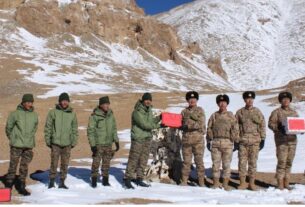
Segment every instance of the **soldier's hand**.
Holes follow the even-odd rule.
[[[116,150],[116,152],[119,151],[120,147],[120,146],[119,142],[115,142],[116,148],[115,152]]]
[[[236,152],[234,151],[239,150],[239,143],[235,143],[234,141],[234,145],[233,152]]]
[[[210,152],[211,150],[211,143],[209,141],[207,144],[207,148]]]
[[[91,150],[94,155],[97,151],[97,148],[98,147],[95,146],[91,147]]]
[[[286,135],[286,131],[285,126],[283,126],[280,122],[278,125],[278,129],[282,134]]]
[[[184,131],[188,130],[188,126],[186,125],[182,125],[180,128],[180,130]]]
[[[52,147],[52,145],[51,144],[47,144],[47,147],[51,149]]]
[[[261,151],[264,147],[265,141],[265,139],[262,139],[260,143],[260,147],[259,145],[260,149]]]

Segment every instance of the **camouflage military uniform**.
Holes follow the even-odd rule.
[[[258,108],[254,107],[248,108],[244,107],[237,111],[236,116],[237,121],[239,125],[240,138],[239,143],[239,151],[238,155],[239,159],[239,176],[244,178],[247,174],[247,163],[248,165],[248,174],[250,178],[255,178],[259,150],[259,146],[262,139],[265,139],[266,135],[266,131],[265,122],[264,116]]]
[[[32,149],[28,148],[18,148],[11,146],[10,151],[10,163],[7,176],[6,177],[7,182],[13,182],[13,181],[15,178],[15,176],[17,168],[20,158],[21,158],[19,169],[19,180],[24,183],[25,183],[28,172],[28,166],[31,161],[32,161],[33,157],[33,153]]]
[[[62,147],[54,144],[52,144],[51,149],[51,162],[50,173],[49,175],[50,179],[54,179],[56,178],[58,162],[59,162],[59,158],[61,158],[60,175],[61,180],[65,180],[68,172],[68,167],[71,151],[71,146]]]
[[[92,172],[91,176],[94,177],[98,177],[99,175],[99,170],[101,160],[102,162],[102,167],[101,165],[102,174],[103,176],[108,177],[109,175],[110,164],[111,160],[114,155],[114,151],[112,150],[112,146],[109,146],[97,145],[97,151],[92,155],[93,159],[92,168]]]
[[[223,167],[223,177],[229,180],[231,171],[230,169],[231,159],[232,161],[233,143],[239,138],[238,125],[235,117],[232,112],[222,112],[216,111],[218,112],[213,113],[210,118],[208,123],[207,136],[207,142],[211,143],[211,149],[213,165],[212,169],[213,173],[213,178],[217,179],[220,178],[220,168],[221,162]]]
[[[290,108],[285,109],[281,107],[281,108],[276,109],[272,112],[270,117],[269,120],[268,126],[274,133],[275,142],[276,146],[276,153],[278,162],[277,165],[276,172],[276,176],[279,180],[284,178],[289,179],[292,165],[295,155],[296,147],[297,143],[297,139],[296,135],[289,135],[283,134],[281,130],[279,129],[279,125],[281,125],[282,121],[286,119],[288,117],[298,117],[298,115],[296,111]]]
[[[182,170],[182,183],[186,183],[188,179],[191,169],[192,159],[192,155],[194,155],[194,159],[197,169],[199,184],[202,185],[204,184],[204,176],[205,170],[203,161],[204,149],[204,135],[206,132],[205,119],[205,115],[204,110],[200,107],[195,107],[191,108],[189,107],[184,109],[181,113],[183,117],[183,126],[187,126],[186,130],[183,131],[182,144],[183,165]]]

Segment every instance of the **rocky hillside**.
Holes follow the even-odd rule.
[[[26,1],[14,1],[11,6],[1,4],[0,17],[0,54],[1,76],[6,78],[0,82],[4,92],[20,89],[20,93],[31,88],[32,83],[40,85],[40,97],[46,97],[53,96],[64,90],[75,93],[100,93],[131,92],[148,90],[155,91],[169,91],[195,89],[203,91],[231,90],[234,88],[218,73],[214,72],[198,54],[200,50],[199,44],[194,43],[183,45],[174,27],[159,21],[153,17],[145,16],[142,9],[138,7],[133,0],[28,0]],[[217,64],[217,62],[211,62],[211,66]]]
[[[185,45],[196,41],[200,45],[201,51],[200,55],[206,60],[217,60],[222,67],[227,77],[229,82],[233,84],[235,88],[243,90],[244,88],[257,89],[264,89],[282,86],[291,81],[305,76],[305,0],[258,0],[254,1],[248,0],[241,1],[231,0],[198,0],[192,3],[178,7],[166,13],[157,16],[158,19],[177,28],[178,34],[183,41]]]

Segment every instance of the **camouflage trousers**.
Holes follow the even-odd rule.
[[[138,178],[143,179],[145,175],[145,168],[146,168],[149,157],[150,150],[150,146],[151,140],[146,140],[148,141],[140,142],[132,141],[131,144],[131,149],[130,149],[128,161],[126,170],[124,178],[127,179],[133,179]]]
[[[204,149],[204,143],[202,142],[198,143],[192,144],[187,143],[183,143],[182,146],[183,165],[182,170],[182,180],[185,181],[187,180],[191,171],[192,157],[194,154],[194,161],[196,165],[198,178],[199,179],[203,180],[204,178],[205,171],[203,159]]]
[[[212,146],[211,152],[213,165],[212,166],[212,172],[213,178],[220,178],[220,167],[222,163],[223,173],[223,178],[230,178],[231,172],[230,166],[231,164],[233,151],[232,148],[213,147]]]
[[[102,175],[108,177],[109,175],[110,164],[112,157],[113,159],[114,151],[112,150],[112,146],[108,146],[96,145],[97,149],[96,153],[93,153],[92,156],[93,159],[91,171],[91,176],[94,177],[99,177],[99,169],[101,161],[102,161],[101,172],[102,170]]]
[[[257,167],[257,163],[259,151],[259,144],[250,145],[246,145],[240,144],[238,153],[239,161],[238,166],[239,164],[239,176],[242,177],[246,177],[247,175],[247,171],[248,171],[248,176],[251,178],[255,178]],[[248,170],[247,170],[247,166],[248,166]]]
[[[296,149],[296,145],[294,144],[281,144],[276,146],[276,152],[278,163],[277,161],[276,173],[276,177],[279,179],[288,178],[289,180],[293,161],[295,156]]]
[[[20,160],[19,173],[19,178],[21,182],[25,182],[28,174],[28,166],[31,161],[32,161],[33,157],[33,153],[32,149],[26,148],[21,148],[11,147],[10,150],[10,162],[8,172],[6,176],[6,182],[10,183],[14,183],[13,182],[15,178],[17,169]]]
[[[60,172],[60,178],[62,179],[66,179],[68,171],[68,168],[71,151],[71,146],[61,147],[57,145],[52,145],[51,148],[51,164],[49,177],[50,179],[54,179],[56,178],[58,163],[59,163],[59,159],[61,159]]]

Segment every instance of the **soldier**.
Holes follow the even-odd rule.
[[[114,153],[112,149],[112,144],[115,143],[116,147],[115,151],[119,151],[119,140],[117,135],[117,131],[116,122],[112,111],[110,108],[110,101],[108,96],[99,98],[99,106],[95,108],[89,119],[89,125],[88,123],[87,133],[89,141],[91,148],[93,161],[92,166],[91,177],[92,187],[96,188],[97,184],[97,180],[99,175],[99,170],[101,159],[102,161],[102,176],[103,174],[102,182],[103,186],[110,186],[109,181],[109,175],[110,163]]]
[[[276,176],[278,184],[278,188],[282,190],[282,189],[286,188],[287,189],[291,189],[289,186],[289,182],[291,169],[295,154],[297,142],[297,135],[290,135],[286,134],[285,128],[283,125],[283,121],[288,117],[298,117],[298,113],[289,106],[292,100],[292,94],[289,92],[281,92],[278,97],[279,102],[281,103],[281,107],[274,110],[269,118],[268,126],[274,133],[275,142],[276,146],[276,153],[278,162],[277,163],[276,172]]]
[[[199,98],[199,94],[195,91],[189,91],[186,95],[186,99],[189,105],[188,107],[181,112],[183,119],[181,128],[183,132],[182,143],[183,166],[182,169],[182,180],[181,185],[183,186],[187,185],[187,183],[191,169],[192,159],[193,154],[194,156],[194,160],[197,168],[197,172],[199,184],[199,186],[204,187],[204,178],[205,170],[203,161],[204,149],[204,136],[206,132],[205,119],[205,115],[204,111],[201,107],[197,106],[197,102]]]
[[[152,95],[149,93],[144,93],[141,100],[138,100],[135,105],[134,110],[132,114],[131,142],[131,148],[129,154],[128,162],[124,178],[124,184],[127,189],[134,189],[131,183],[131,180],[136,178],[136,185],[144,187],[149,187],[149,185],[143,182],[144,174],[147,164],[149,156],[151,139],[152,139],[152,130],[155,129],[160,128],[160,117],[153,117],[152,110]]]
[[[212,114],[208,122],[207,137],[207,146],[208,150],[212,152],[212,160],[213,164],[212,168],[213,180],[213,189],[221,187],[219,182],[220,174],[220,168],[221,162],[223,167],[223,186],[225,190],[229,190],[229,185],[228,185],[231,173],[230,166],[232,158],[233,147],[233,143],[238,141],[239,137],[238,126],[236,119],[232,112],[226,110],[229,103],[229,97],[225,94],[223,95],[218,95],[216,98],[216,102],[219,107],[219,111]]]
[[[76,115],[72,108],[69,106],[70,100],[68,93],[62,93],[59,97],[58,104],[56,104],[55,108],[50,111],[49,112],[47,117],[44,131],[45,135],[45,140],[46,144],[51,150],[51,163],[49,177],[49,189],[54,187],[57,170],[59,159],[61,159],[60,175],[60,179],[59,188],[67,189],[69,188],[65,185],[65,181],[67,174],[69,161],[72,147],[73,148],[76,146],[78,138],[78,124]]]
[[[5,186],[8,188],[12,188],[16,175],[17,167],[20,161],[19,169],[19,173],[20,185],[19,193],[25,196],[31,195],[26,189],[26,178],[28,174],[28,165],[32,160],[33,156],[33,152],[32,150],[35,146],[35,136],[38,126],[38,116],[34,109],[33,105],[34,99],[32,94],[24,94],[21,103],[17,106],[17,110],[11,113],[8,118],[6,126],[6,134],[9,140],[10,144],[10,162],[8,172],[6,176]]]
[[[246,182],[247,168],[248,163],[248,175],[250,179],[249,186],[250,190],[256,190],[255,181],[257,162],[259,152],[264,146],[266,134],[266,125],[264,117],[261,111],[257,108],[253,106],[253,104],[256,94],[252,91],[247,91],[243,93],[243,98],[245,102],[246,106],[237,111],[236,116],[237,121],[239,125],[239,132],[240,136],[239,143],[237,147],[239,151],[238,155],[239,159],[239,169],[240,185],[237,189],[247,189],[248,187]]]

